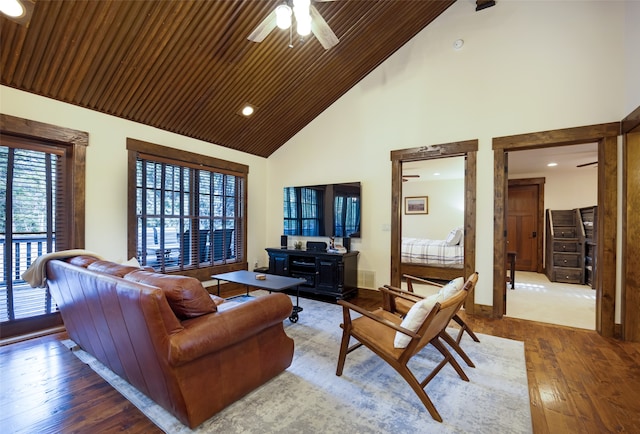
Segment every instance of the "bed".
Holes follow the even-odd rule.
[[[403,237],[401,248],[401,275],[407,274],[419,277],[443,280],[449,280],[464,275],[464,249],[462,228],[454,228],[444,240],[437,240]]]

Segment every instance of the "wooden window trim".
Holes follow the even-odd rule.
[[[243,187],[243,203],[239,204],[243,216],[241,227],[243,235],[240,248],[243,256],[239,262],[221,265],[216,265],[207,267],[174,271],[168,271],[167,274],[177,274],[191,276],[203,281],[212,279],[210,275],[244,269],[248,269],[247,254],[247,199],[249,166],[243,164],[198,154],[147,142],[127,137],[128,163],[127,211],[128,225],[127,257],[135,257],[137,250],[136,245],[137,241],[136,218],[136,160],[138,156],[146,156],[151,160],[155,160],[171,164],[181,163],[183,165],[196,169],[205,169],[226,174],[230,174],[244,178]]]

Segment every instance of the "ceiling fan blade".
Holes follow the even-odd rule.
[[[405,175],[402,175],[403,178],[418,178],[421,176],[418,174],[409,174]]]
[[[329,49],[336,45],[339,41],[339,40],[327,23],[318,11],[313,5],[310,5],[310,14],[312,19],[311,26],[312,33],[314,34],[320,43],[325,49]]]
[[[578,168],[584,167],[592,165],[597,165],[598,163],[598,161],[593,161],[595,162],[586,163],[575,166]]]
[[[248,40],[259,43],[263,41],[276,26],[276,14],[274,10],[258,25],[248,37]]]

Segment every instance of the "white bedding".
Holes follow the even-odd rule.
[[[435,240],[415,238],[402,238],[401,262],[451,268],[462,268],[464,261],[464,246],[459,244],[451,246],[446,244],[446,240]]]

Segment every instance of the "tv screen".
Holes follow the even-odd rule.
[[[284,213],[284,227],[283,234],[287,235],[302,236],[352,237],[359,238],[361,229],[361,188],[359,182],[307,186],[285,187],[283,207]]]

